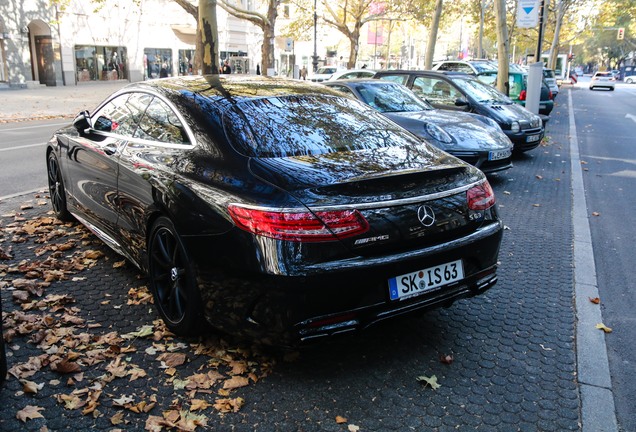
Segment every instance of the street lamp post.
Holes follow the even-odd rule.
[[[314,74],[317,70],[318,65],[317,44],[317,0],[314,0],[314,47],[312,59],[313,70]]]

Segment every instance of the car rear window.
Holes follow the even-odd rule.
[[[223,123],[228,138],[237,151],[250,157],[281,157],[315,155],[334,152],[397,146],[409,146],[422,144],[406,131],[368,107],[354,100],[326,95],[294,95],[247,100],[240,103],[224,114]]]

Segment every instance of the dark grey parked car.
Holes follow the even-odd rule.
[[[515,152],[524,152],[536,148],[540,143],[544,134],[544,129],[541,117],[516,104],[509,98],[490,86],[480,81],[476,77],[462,73],[448,72],[401,70],[388,70],[376,73],[375,78],[396,82],[406,86],[419,96],[425,99],[435,107],[446,110],[471,112],[486,116],[496,121],[513,143]]]
[[[354,96],[415,135],[426,140],[441,149],[479,168],[484,172],[489,173],[504,170],[512,167],[511,159],[513,145],[494,120],[475,114],[443,111],[435,108],[402,85],[388,81],[372,79],[357,79],[355,80],[343,80],[322,83],[328,86]]]

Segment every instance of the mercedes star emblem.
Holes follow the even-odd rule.
[[[422,205],[418,207],[417,213],[418,219],[423,226],[428,227],[432,226],[435,222],[435,215],[433,210],[430,206]]]

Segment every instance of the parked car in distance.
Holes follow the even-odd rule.
[[[543,76],[544,80],[552,94],[552,100],[555,100],[560,90],[557,82],[556,77],[554,70],[543,68]]]
[[[527,72],[510,71],[508,80],[509,84],[509,96],[513,102],[525,107],[527,92],[527,82],[528,76]],[[539,114],[547,116],[552,112],[554,105],[553,96],[544,78],[542,81],[539,106]],[[476,76],[481,81],[492,86],[496,86],[497,76],[497,72],[485,72]],[[548,121],[547,117],[543,119],[544,124]]]
[[[611,91],[615,91],[615,85],[616,79],[613,75],[611,71],[597,71],[592,77],[589,85],[589,89],[593,90],[596,88],[606,88]]]
[[[328,80],[335,73],[339,70],[336,66],[325,66],[317,69],[315,73],[311,74],[308,78],[309,81],[316,82],[320,82]]]
[[[178,335],[201,332],[208,324],[217,329],[271,344],[285,345],[364,328],[382,320],[409,312],[451,304],[456,299],[479,294],[496,284],[498,255],[503,229],[492,189],[482,171],[424,142],[369,107],[324,86],[303,81],[237,74],[177,77],[129,84],[99,105],[93,114],[81,112],[72,124],[57,131],[46,146],[48,182],[53,211],[59,219],[76,219],[147,274],[156,309],[170,330]]]
[[[432,70],[439,71],[448,71],[461,72],[472,75],[476,75],[483,72],[492,71],[497,71],[498,68],[497,63],[490,60],[472,60],[468,61],[452,60],[447,61],[442,61],[435,64],[432,68]]]
[[[507,169],[513,166],[511,160],[513,145],[494,120],[476,114],[444,111],[435,108],[402,85],[390,81],[370,79],[357,79],[359,80],[331,81],[323,83],[331,88],[352,95],[417,136],[431,143],[437,147],[479,168],[486,174]]]
[[[479,81],[476,77],[462,73],[448,72],[400,70],[388,70],[376,73],[375,78],[388,80],[400,83],[408,87],[417,95],[425,99],[435,107],[446,110],[470,112],[483,115],[492,119],[496,122],[513,143],[513,152],[524,152],[534,149],[539,145],[544,134],[544,129],[541,117],[530,112],[517,104],[491,86]]]
[[[349,69],[335,72],[331,76],[327,81],[344,80],[349,79],[366,78],[370,78],[375,75],[375,71],[368,69]]]
[[[632,76],[627,76],[624,80],[625,83],[631,84],[635,82],[636,82],[636,75],[630,75]]]

